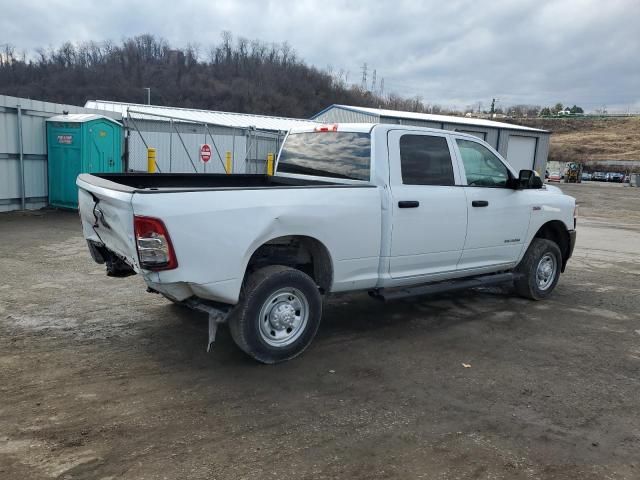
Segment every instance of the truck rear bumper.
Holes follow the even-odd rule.
[[[192,297],[196,297],[229,305],[235,305],[238,301],[238,296],[239,288],[238,283],[235,279],[205,284],[200,284],[181,282],[165,283],[152,281],[145,276],[145,281],[149,288],[163,295],[173,301],[180,302]]]

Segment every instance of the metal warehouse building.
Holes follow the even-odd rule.
[[[419,113],[340,105],[333,105],[315,115],[311,119],[325,123],[379,123],[409,125],[457,131],[473,135],[482,139],[488,143],[507,159],[516,170],[525,169],[534,169],[539,172],[544,172],[548,156],[550,132],[543,130],[500,122],[482,119],[441,115]]]
[[[51,117],[65,113],[93,114],[100,113],[120,121],[120,114],[113,112],[99,112],[81,107],[0,95],[0,212],[22,209],[38,209],[48,205],[46,120]]]
[[[277,154],[283,139],[289,129],[298,126],[317,125],[312,121],[308,120],[192,109],[95,100],[86,102],[85,108],[95,109],[120,114],[126,127],[125,156],[127,171],[147,171],[147,148],[156,148],[156,162],[160,172],[189,172],[224,173],[226,158],[232,159],[232,173],[265,173],[268,153]],[[199,152],[201,144],[209,144],[212,148],[212,159],[206,164],[199,161]]]

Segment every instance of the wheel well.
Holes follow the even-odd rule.
[[[562,254],[562,271],[564,271],[569,256],[570,242],[569,233],[563,222],[556,220],[545,223],[538,231],[533,238],[543,238],[552,241],[558,245]]]
[[[333,278],[333,270],[330,255],[326,247],[319,241],[313,238],[305,236],[292,236],[277,237],[261,245],[252,255],[247,266],[245,277],[252,272],[269,265],[284,265],[300,270],[314,279],[322,293],[328,292],[331,286]]]

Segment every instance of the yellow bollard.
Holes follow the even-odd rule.
[[[226,164],[225,169],[227,174],[231,174],[232,172],[232,152],[228,151],[226,153]]]
[[[147,151],[147,161],[148,159],[147,169],[148,173],[155,173],[156,171],[156,149],[154,148],[148,148]]]
[[[267,158],[267,175],[269,176],[273,176],[274,172],[274,154],[272,153],[268,153]]]

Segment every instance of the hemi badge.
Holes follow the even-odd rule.
[[[532,209],[534,211],[538,211],[542,210],[542,207],[540,206],[533,206]]]

